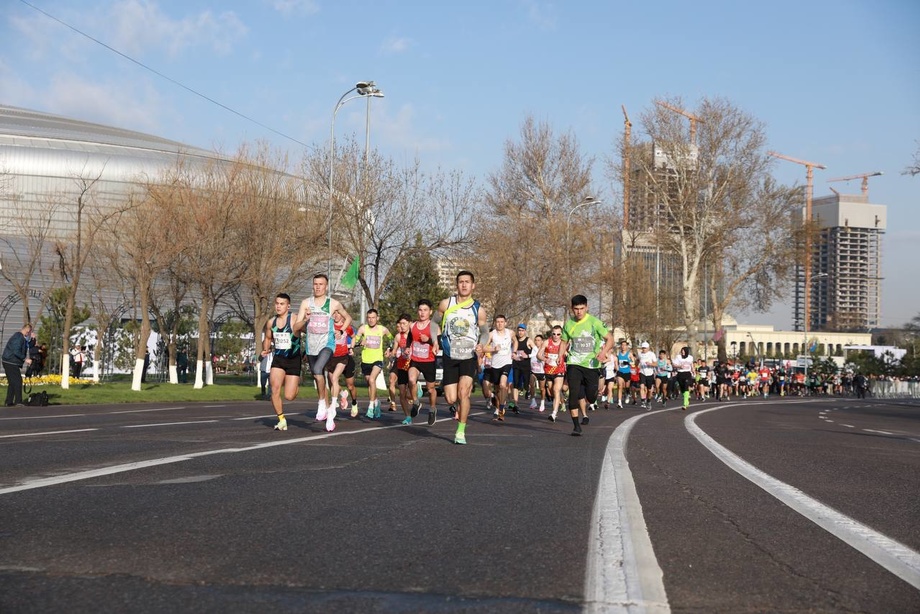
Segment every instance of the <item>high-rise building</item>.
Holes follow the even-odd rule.
[[[848,331],[868,331],[879,325],[881,314],[881,255],[882,237],[887,225],[887,206],[869,203],[868,195],[835,194],[813,200],[813,218],[815,226],[815,238],[813,242],[809,318],[807,330]],[[804,320],[804,276],[800,275],[797,281],[794,306],[794,320],[799,331]]]

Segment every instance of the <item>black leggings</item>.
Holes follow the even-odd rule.
[[[677,372],[677,382],[679,386],[681,393],[687,392],[692,386],[692,374],[689,371],[685,372]]]
[[[326,365],[332,357],[333,351],[331,348],[325,347],[316,355],[308,355],[307,357],[309,366],[312,374],[316,377],[323,377]]]

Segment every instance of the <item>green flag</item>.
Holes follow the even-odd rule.
[[[358,281],[360,258],[358,255],[345,273],[341,281],[342,286],[347,289],[352,289],[356,285]]]

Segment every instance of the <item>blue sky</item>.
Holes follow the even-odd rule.
[[[5,0],[0,25],[0,102],[147,132],[198,146],[234,150],[243,141],[267,140],[300,156],[302,145],[327,147],[332,110],[338,98],[360,80],[375,80],[387,97],[371,101],[371,144],[400,161],[419,157],[426,166],[461,170],[482,180],[501,165],[504,141],[516,138],[526,115],[551,124],[558,133],[572,131],[587,155],[596,157],[597,195],[609,201],[617,198],[602,173],[603,162],[622,135],[621,104],[626,106],[639,136],[638,114],[660,96],[681,96],[689,107],[704,96],[722,96],[766,123],[770,148],[790,156],[827,165],[828,171],[816,171],[815,196],[829,195],[827,178],[880,170],[886,175],[870,179],[870,200],[888,206],[889,226],[884,242],[883,325],[899,325],[920,313],[920,285],[914,281],[920,231],[920,179],[899,174],[912,161],[920,136],[920,3],[913,0],[777,0],[771,3],[661,0],[654,2],[503,0],[432,1],[264,0],[32,0],[28,2],[190,88],[294,139],[290,140],[235,115],[81,37],[18,0]],[[344,106],[336,119],[337,139],[352,133],[363,139],[365,108],[362,100]],[[791,327],[791,310],[783,304],[768,314],[745,315],[742,320]],[[783,183],[804,182],[805,167],[778,161],[774,173]],[[844,193],[859,193],[859,181],[831,184]]]

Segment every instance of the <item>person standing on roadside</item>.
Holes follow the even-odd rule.
[[[22,375],[22,365],[30,365],[32,361],[29,357],[30,345],[34,343],[34,336],[32,324],[25,324],[20,331],[13,334],[8,341],[2,353],[2,362],[7,381],[7,391],[5,405],[9,407],[23,404],[22,397],[23,384]]]
[[[567,320],[562,331],[562,340],[565,345],[566,357],[566,380],[569,390],[568,406],[574,425],[573,436],[580,436],[582,432],[581,424],[587,425],[590,419],[585,415],[580,424],[578,420],[579,412],[584,416],[587,405],[595,403],[598,395],[598,367],[606,361],[608,353],[613,349],[613,337],[602,322],[594,316],[588,313],[587,298],[583,295],[576,295],[571,299],[572,317]]]
[[[486,311],[479,301],[472,298],[472,293],[475,288],[474,274],[463,269],[456,276],[456,294],[442,300],[439,304],[438,311],[441,316],[441,333],[440,344],[443,356],[443,367],[442,384],[445,398],[450,406],[457,412],[458,425],[454,440],[454,444],[466,444],[465,431],[470,410],[473,382],[479,367],[479,359],[483,354],[483,347],[489,339]]]

